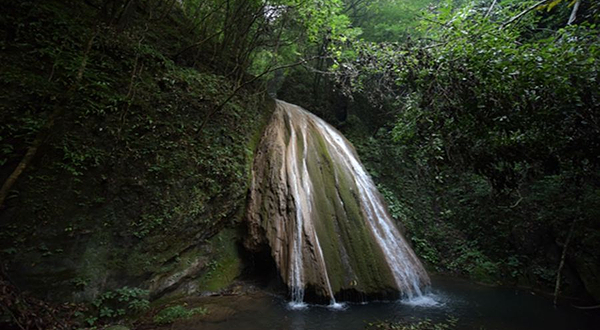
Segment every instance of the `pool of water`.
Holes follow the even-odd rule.
[[[600,329],[600,310],[580,310],[567,305],[554,308],[551,300],[522,290],[477,285],[460,279],[434,278],[431,292],[421,299],[392,302],[372,302],[365,304],[348,304],[335,308],[309,305],[304,308],[293,308],[280,296],[266,295],[231,297],[215,297],[205,305],[212,314],[201,320],[191,320],[179,326],[188,329],[235,330],[282,329],[297,330],[320,329],[363,329],[370,323],[380,321],[417,321],[428,319],[432,321],[444,321],[451,317],[458,319],[457,329],[518,330],[523,329],[566,330],[575,330]]]

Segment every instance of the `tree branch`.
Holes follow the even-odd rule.
[[[554,303],[553,301],[555,308],[557,305],[557,301],[560,287],[561,275],[562,268],[564,267],[564,264],[566,256],[567,249],[571,239],[574,230],[575,224],[578,221],[574,220],[571,224],[563,249],[560,261],[555,284],[554,299]]]
[[[219,30],[214,33],[200,41],[184,48],[172,57],[175,59],[176,59],[182,54],[187,51],[191,49],[201,45],[205,42],[209,40],[222,33],[225,30]]]
[[[580,5],[581,1],[579,0],[577,0],[577,1],[573,7],[573,8],[570,15],[567,25],[571,25],[576,19],[576,15]]]
[[[490,15],[494,8],[497,2],[497,0],[493,0],[493,1],[485,15],[484,18],[486,18]]]
[[[244,87],[251,84],[267,74],[277,70],[294,67],[305,63],[315,58],[315,57],[308,59],[303,59],[297,62],[285,65],[275,67],[271,67],[249,80],[237,86],[230,95],[221,102],[208,114],[200,125],[197,131],[201,132],[204,127],[211,117],[222,109],[237,93],[239,91]]]
[[[531,11],[535,9],[541,5],[551,0],[541,0],[536,3],[520,13],[501,25],[500,29],[502,29],[514,22],[518,20],[525,15]]]

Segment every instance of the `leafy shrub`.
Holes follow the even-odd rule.
[[[138,288],[131,288],[126,286],[112,291],[107,291],[94,300],[92,304],[94,308],[93,307],[91,314],[85,320],[90,326],[95,324],[98,321],[105,322],[129,316],[133,316],[148,309],[149,308],[148,291]]]

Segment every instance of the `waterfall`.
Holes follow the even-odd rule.
[[[390,298],[403,296],[411,298],[422,295],[421,288],[429,284],[429,279],[422,265],[394,223],[374,183],[360,162],[352,145],[334,128],[316,116],[297,106],[281,101],[276,101],[276,110],[262,138],[253,167],[253,177],[247,214],[248,234],[245,246],[255,250],[268,245],[282,279],[290,288],[292,305],[302,307],[307,297],[315,301],[326,301],[332,305],[336,305],[336,295],[352,300]]]

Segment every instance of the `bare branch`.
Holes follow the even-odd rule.
[[[182,54],[187,51],[191,49],[199,46],[203,44],[209,40],[215,37],[223,32],[223,30],[219,30],[214,33],[198,42],[184,48],[174,55],[173,58],[177,58]]]
[[[579,0],[577,0],[577,1],[573,7],[573,8],[570,15],[567,25],[571,25],[576,19],[576,15],[580,5],[581,1]]]
[[[242,88],[253,83],[262,77],[272,72],[282,69],[289,68],[297,66],[304,64],[309,61],[317,57],[313,57],[309,59],[303,59],[297,62],[289,64],[274,67],[270,67],[258,75],[247,81],[237,86],[230,94],[230,95],[221,102],[208,114],[200,125],[197,131],[201,132],[203,128],[212,116],[218,112],[232,99],[233,99]]]
[[[570,227],[566,240],[564,244],[562,253],[561,258],[557,272],[554,295],[554,304],[555,308],[557,306],[557,302],[558,296],[560,289],[561,276],[561,272],[563,268],[566,256],[567,249],[573,234],[574,229],[576,221],[578,220],[573,220]]]
[[[520,13],[501,25],[500,29],[502,29],[514,22],[518,20],[525,15],[531,11],[551,0],[541,0],[526,9]]]
[[[493,0],[493,1],[485,15],[484,18],[486,18],[490,15],[494,8],[497,2],[497,0]]]

